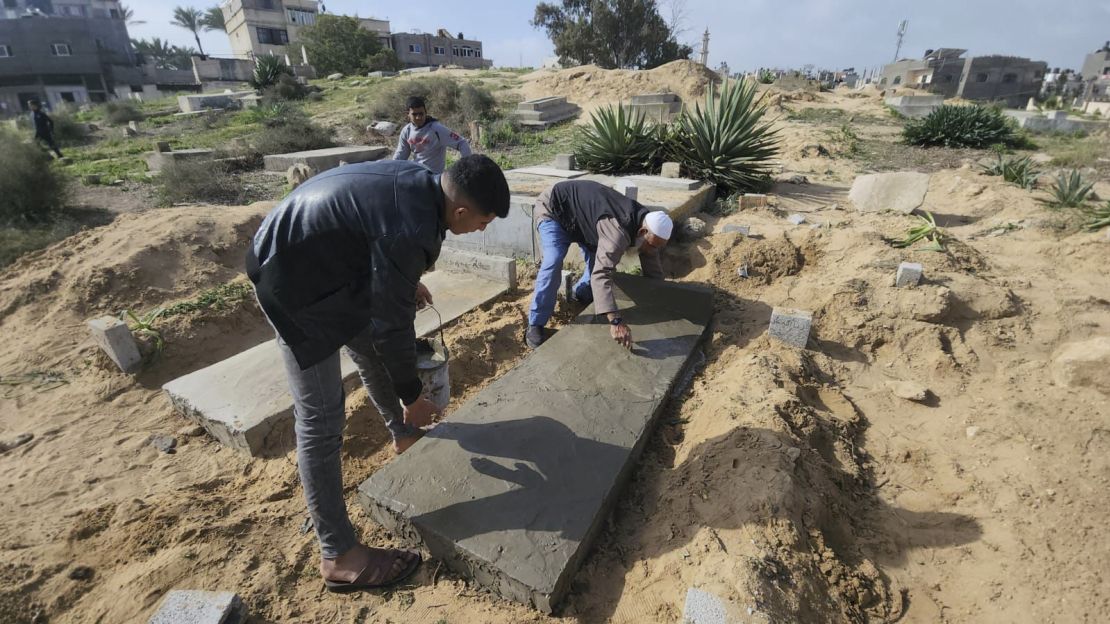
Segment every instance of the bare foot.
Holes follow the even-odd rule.
[[[407,450],[425,434],[425,430],[419,430],[419,432],[415,435],[394,439],[393,443],[393,447],[396,454],[401,454]]]

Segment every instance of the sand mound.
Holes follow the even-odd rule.
[[[525,84],[521,87],[526,100],[552,96],[563,96],[588,112],[607,104],[630,100],[632,96],[651,93],[670,92],[677,94],[685,104],[689,105],[703,97],[709,85],[719,81],[719,76],[700,64],[689,60],[679,60],[648,70],[609,70],[590,65],[552,71],[546,70],[535,72],[524,77]]]

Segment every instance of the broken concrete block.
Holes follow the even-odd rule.
[[[88,326],[93,339],[115,364],[125,373],[131,373],[138,370],[142,360],[137,343],[126,323],[116,317],[105,316],[88,321]]]
[[[576,162],[574,154],[557,154],[555,158],[555,168],[562,170],[576,170]]]
[[[722,230],[723,233],[739,233],[745,236],[750,236],[750,226],[746,226],[733,224],[728,224],[723,227]]]
[[[82,177],[83,184],[90,185],[95,185],[100,184],[101,180],[101,176],[97,174],[89,174]]]
[[[769,334],[773,338],[800,348],[805,348],[808,342],[812,321],[812,312],[795,309],[775,307],[772,312],[769,328]]]
[[[919,263],[915,263],[903,262],[899,264],[896,275],[895,287],[911,287],[919,284],[923,273],[923,266]]]
[[[172,590],[165,596],[158,610],[149,620],[147,624],[238,624],[244,620],[246,615],[244,605],[236,593],[193,590]]]
[[[316,174],[315,171],[307,165],[302,163],[296,163],[288,168],[286,172],[286,180],[291,189],[295,189]]]
[[[887,385],[896,397],[915,402],[921,402],[927,400],[929,393],[929,389],[918,383],[911,381],[889,381]]]
[[[614,186],[615,190],[616,190],[630,199],[634,200],[634,201],[638,199],[638,186],[630,180],[623,179],[617,181]]]
[[[1066,344],[1055,354],[1052,364],[1053,379],[1057,385],[1068,387],[1090,387],[1110,396],[1110,337],[1100,336],[1088,340]]]
[[[325,78],[330,81],[334,81],[342,79],[345,76],[341,73],[338,72],[330,74]]]
[[[740,208],[742,209],[764,207],[768,206],[767,196],[764,194],[755,194],[747,193],[740,196]]]
[[[127,127],[136,134],[140,133],[139,132],[138,122],[133,120],[128,122],[128,126]]]
[[[436,264],[438,270],[470,273],[508,285],[509,289],[515,289],[517,281],[516,261],[511,258],[500,256],[490,255],[443,247]]]
[[[681,178],[681,165],[677,162],[664,162],[662,166],[660,176],[664,178]]]
[[[930,174],[915,172],[897,172],[893,173],[870,174],[858,176],[853,183],[849,193],[849,198],[859,212],[875,212],[890,211],[902,214],[909,214],[922,205],[929,186]]]
[[[409,449],[377,471],[359,486],[359,501],[372,517],[405,543],[423,545],[437,559],[475,583],[505,597],[550,613],[570,588],[571,580],[607,521],[673,387],[690,365],[712,315],[712,292],[703,287],[619,274],[615,276],[617,302],[637,342],[631,353],[611,340],[608,324],[594,323],[592,306],[506,374],[491,383]]]
[[[160,141],[156,143],[156,151],[160,153],[164,153],[173,151],[171,146],[169,142],[165,141]]]
[[[724,601],[715,595],[695,588],[689,588],[686,597],[683,613],[683,624],[731,624],[737,620],[730,619],[728,607]]]
[[[559,296],[566,302],[570,302],[574,300],[573,290],[576,280],[573,272],[566,270],[562,270],[560,277],[560,285]]]
[[[806,221],[806,217],[803,215],[794,213],[788,216],[787,220],[794,225],[800,225]]]
[[[682,224],[680,228],[681,239],[689,241],[698,239],[704,237],[707,233],[708,227],[705,221],[695,217],[688,217]]]

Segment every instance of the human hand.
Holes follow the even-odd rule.
[[[431,294],[427,287],[422,283],[418,283],[416,288],[415,297],[417,309],[422,309],[427,306],[433,304],[433,299]]]
[[[404,407],[403,419],[405,423],[411,427],[421,428],[429,426],[433,421],[433,417],[442,415],[442,411],[433,403],[424,397],[420,397],[416,401],[409,405]]]
[[[632,349],[632,342],[631,331],[627,324],[622,322],[617,325],[610,325],[610,332],[613,339],[622,346],[628,349]]]

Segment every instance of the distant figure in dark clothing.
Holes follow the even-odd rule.
[[[30,100],[29,105],[32,111],[32,118],[35,134],[35,141],[43,144],[55,153],[59,159],[64,157],[55,141],[53,133],[54,123],[50,116],[42,109],[41,102],[37,100]]]

